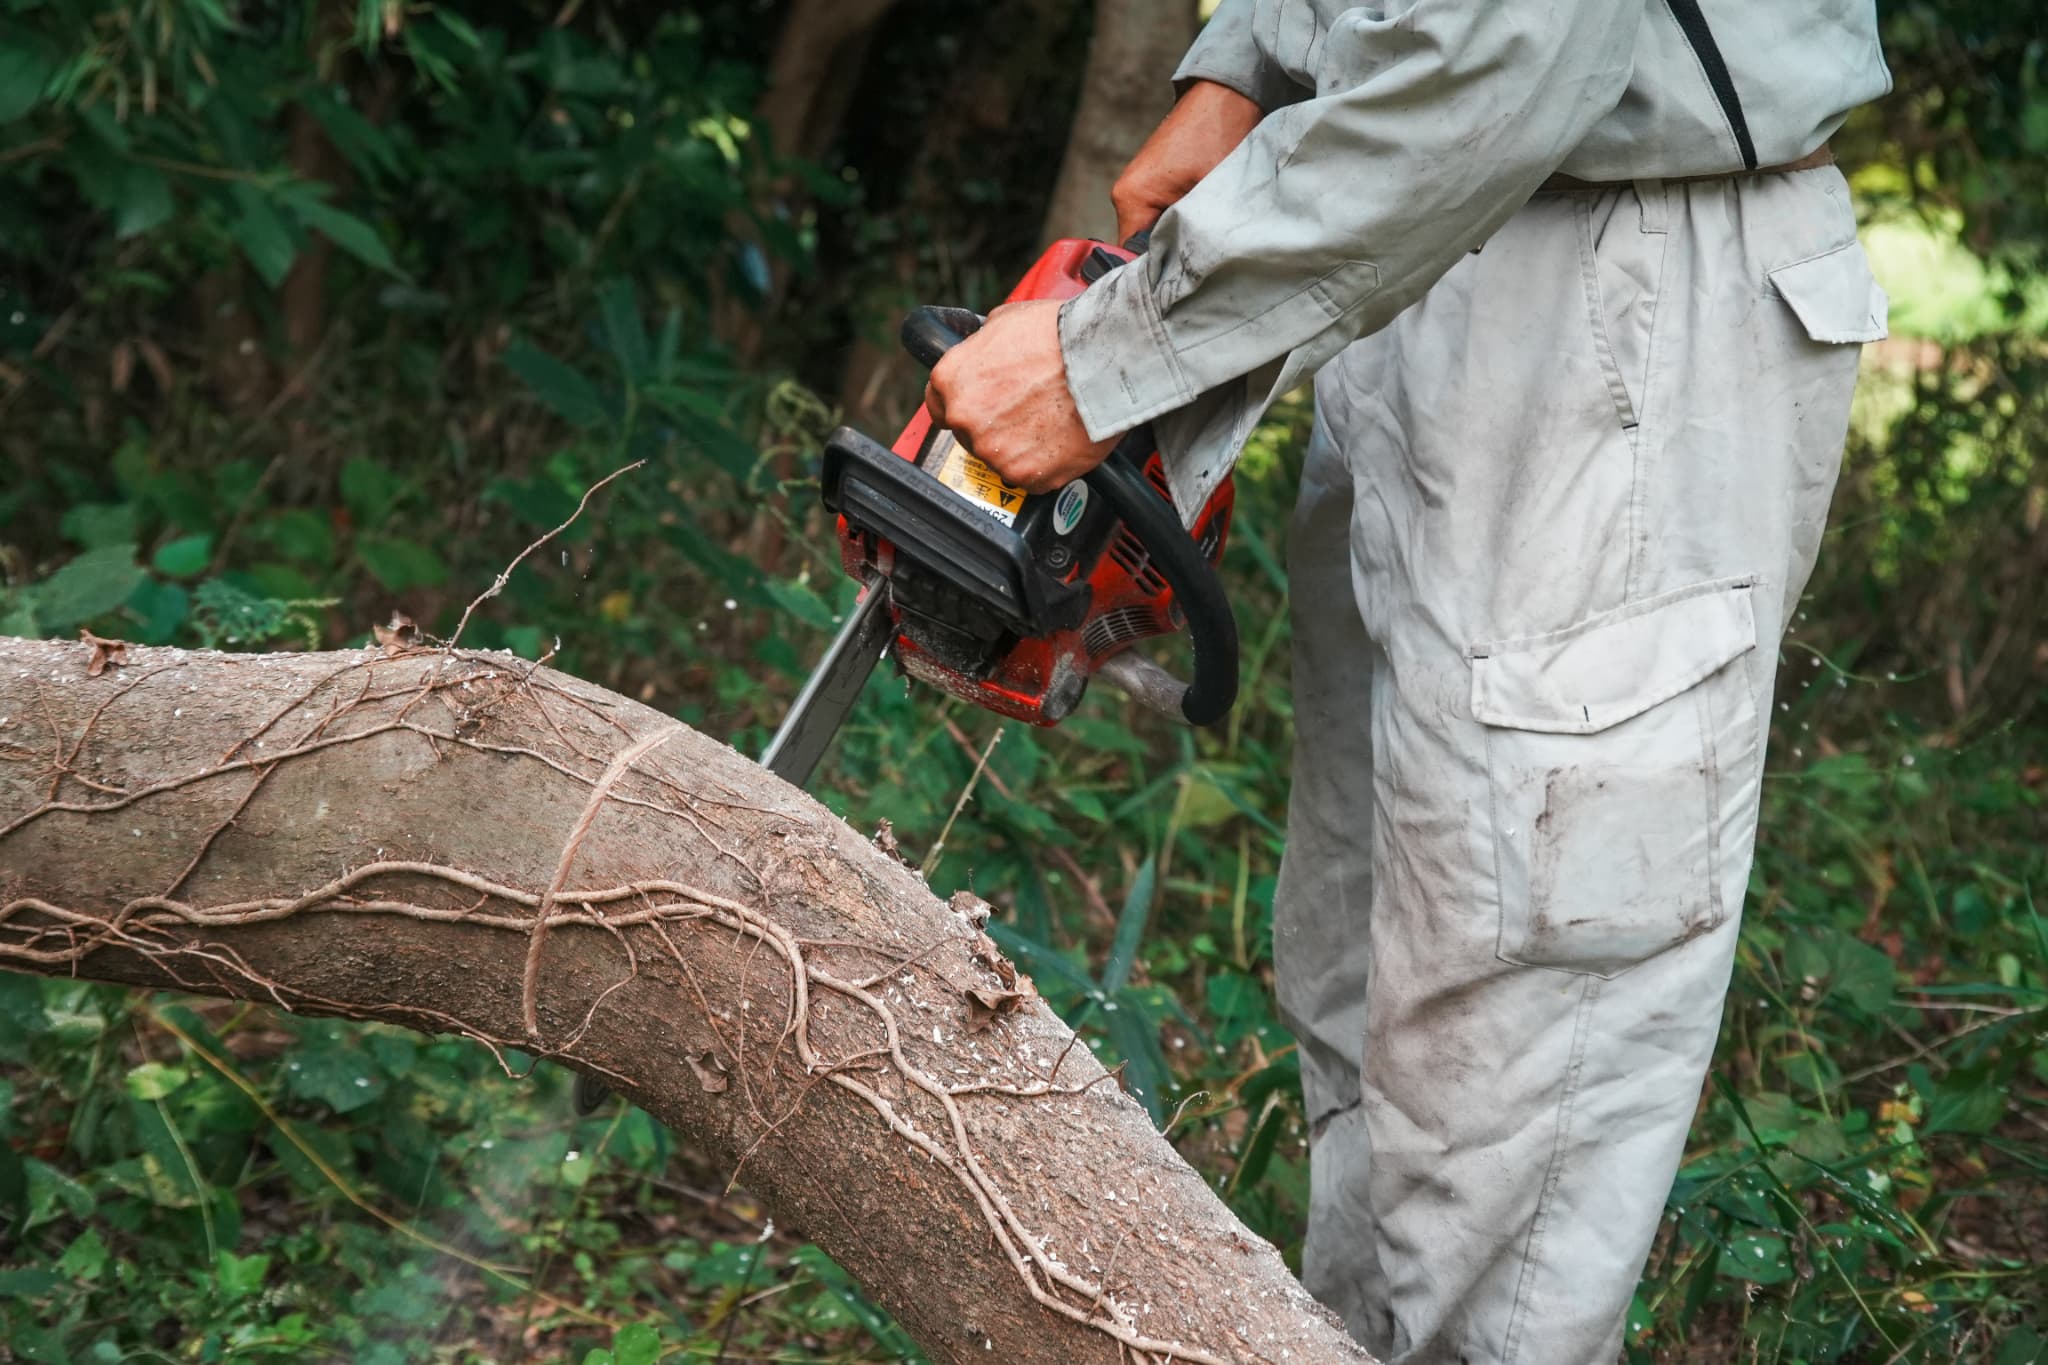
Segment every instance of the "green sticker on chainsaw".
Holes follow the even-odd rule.
[[[1027,491],[1008,483],[990,467],[959,444],[951,431],[941,433],[937,439],[932,464],[933,473],[940,482],[975,504],[1006,525],[1014,525]]]
[[[1089,487],[1079,479],[1062,489],[1055,504],[1053,516],[1054,531],[1057,535],[1064,536],[1072,532],[1082,519],[1089,501]]]

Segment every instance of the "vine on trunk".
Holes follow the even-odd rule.
[[[644,954],[657,953],[682,976],[715,1044],[686,1058],[696,1086],[710,1094],[737,1087],[756,1133],[738,1168],[785,1127],[821,1083],[846,1094],[964,1191],[1032,1301],[1144,1360],[1222,1363],[1231,1357],[1148,1333],[1109,1285],[1116,1258],[1094,1278],[1066,1265],[977,1153],[964,1108],[979,1099],[1046,1100],[1082,1095],[1109,1076],[1090,1061],[1062,1079],[1073,1044],[1035,1067],[1029,1045],[983,1062],[983,1074],[951,1078],[909,1054],[899,1004],[935,987],[967,1008],[968,1030],[991,1029],[1034,1002],[1029,980],[1017,975],[972,917],[954,919],[952,931],[907,952],[844,938],[803,938],[769,910],[774,871],[723,831],[712,806],[788,819],[737,792],[729,802],[690,791],[644,761],[689,731],[673,721],[635,728],[535,663],[391,640],[381,649],[343,658],[210,760],[135,784],[91,744],[108,712],[145,689],[170,689],[198,656],[139,649],[108,694],[69,735],[44,689],[73,684],[61,677],[30,684],[43,719],[0,717],[0,762],[32,777],[41,799],[13,815],[0,803],[0,967],[75,974],[110,949],[136,955],[190,991],[264,998],[287,1010],[392,1019],[479,1039],[508,1070],[507,1048],[572,1062],[625,1089],[647,1081],[604,1065],[582,1048],[608,1000],[642,976]],[[452,863],[376,855],[307,890],[212,901],[190,889],[221,841],[278,775],[324,755],[391,737],[427,746],[436,765],[463,749],[516,765],[539,765],[587,790],[540,891]],[[326,915],[461,926],[525,938],[517,1035],[451,1010],[332,998],[258,970],[232,943],[235,929]],[[51,819],[105,820],[180,791],[229,782],[242,786],[163,888],[108,909],[81,908],[49,894],[9,894],[8,846]],[[743,899],[673,876],[636,876],[593,887],[573,886],[580,855],[601,814],[615,806],[644,808],[688,825],[753,895]],[[551,934],[596,933],[617,946],[618,974],[562,1029],[541,1006]],[[768,1013],[770,1037],[747,1042],[756,1002],[749,994],[738,1013],[714,1006],[698,968],[710,934],[770,956],[781,997]],[[850,1003],[859,1026],[835,1017],[832,1043],[819,1038],[819,1007],[826,997]],[[556,752],[506,738],[515,711],[527,732],[554,736]],[[939,954],[965,955],[973,983],[932,965]],[[99,644],[69,646],[81,664],[110,661]],[[779,1103],[774,1092],[786,1079],[797,1093]],[[607,755],[589,736],[609,736]]]

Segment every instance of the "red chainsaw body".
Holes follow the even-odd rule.
[[[1060,491],[1032,496],[1008,486],[954,443],[949,433],[933,431],[930,413],[921,406],[891,447],[895,454],[931,470],[938,465],[963,497],[1011,524],[1038,527],[1044,564],[1068,584],[1085,578],[1090,598],[1079,627],[1041,636],[1011,635],[991,651],[963,654],[891,600],[892,656],[908,674],[1005,716],[1049,727],[1070,713],[1101,663],[1141,640],[1172,633],[1181,626],[1172,591],[1137,538],[1119,523],[1078,526],[1090,543],[1080,546],[1054,539],[1045,528],[1066,522],[1072,502],[1088,507],[1087,489],[1078,483]],[[1132,258],[1127,251],[1091,240],[1065,239],[1048,248],[1009,296],[1007,302],[1067,299],[1081,293],[1098,273]],[[841,517],[839,535],[843,566],[858,581],[879,573],[884,591],[896,567],[894,546],[877,536],[854,529]],[[1211,565],[1221,560],[1234,503],[1234,486],[1227,478],[1210,497],[1189,531]],[[1171,503],[1163,462],[1155,449],[1143,463],[1146,480]],[[1050,505],[1026,516],[1023,504],[1041,499]]]

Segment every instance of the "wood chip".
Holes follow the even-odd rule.
[[[81,640],[91,645],[92,649],[86,672],[88,677],[100,677],[109,666],[119,667],[127,662],[127,642],[99,637],[81,627],[80,632]]]
[[[715,1094],[724,1092],[730,1087],[730,1079],[725,1067],[712,1052],[706,1051],[699,1054],[687,1054],[686,1060],[701,1088],[707,1093]]]
[[[395,657],[419,645],[419,630],[412,618],[394,610],[388,626],[372,626],[372,635],[385,657]]]

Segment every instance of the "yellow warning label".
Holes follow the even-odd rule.
[[[940,482],[978,505],[1005,525],[1013,525],[1027,491],[1008,483],[990,467],[959,444],[949,430],[938,437],[932,461],[932,471]]]

